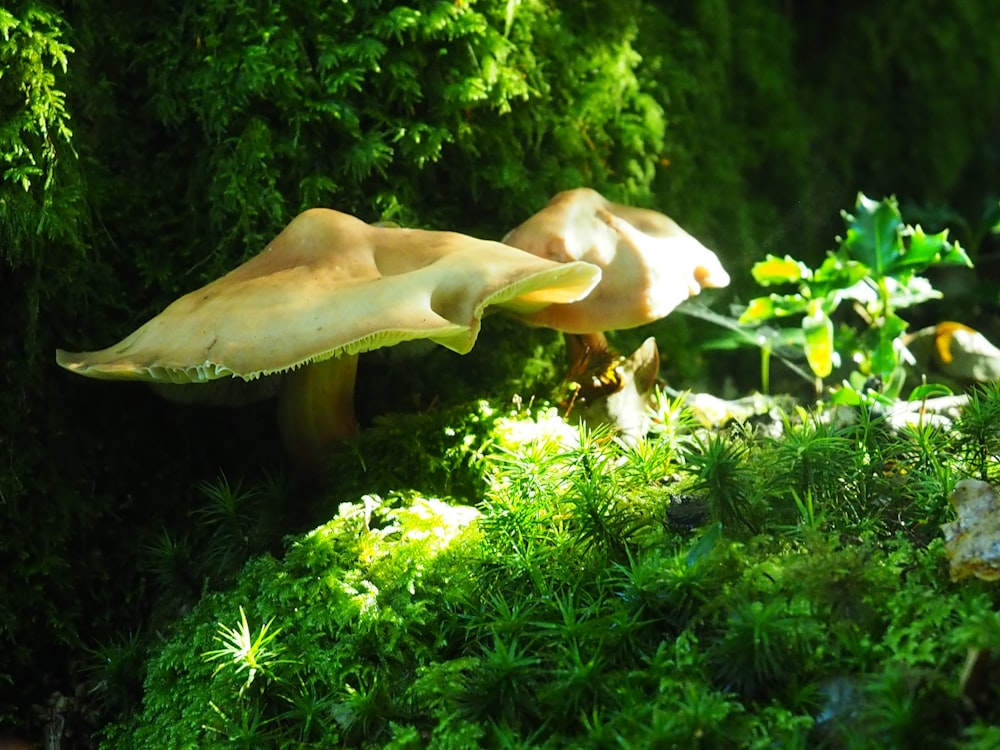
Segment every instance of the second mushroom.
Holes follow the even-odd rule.
[[[658,366],[655,341],[649,340],[629,358],[619,357],[609,346],[603,332],[632,328],[664,318],[684,301],[706,288],[727,287],[731,279],[716,254],[662,213],[613,203],[592,189],[582,188],[558,193],[549,204],[506,235],[504,242],[541,258],[566,263],[585,261],[602,269],[601,280],[590,294],[576,301],[552,305],[519,316],[525,323],[553,328],[565,332],[569,341],[571,377],[580,377],[578,393],[593,391],[591,373],[597,373],[599,396],[606,397],[629,382],[627,364],[638,356],[645,363],[642,367],[645,393],[653,387],[649,369]],[[615,420],[627,437],[637,437],[629,426],[643,424],[635,414]]]

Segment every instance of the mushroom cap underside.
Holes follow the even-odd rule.
[[[261,253],[219,279],[180,298],[123,340],[104,350],[79,353],[57,351],[57,364],[88,377],[192,384],[232,376],[250,380],[344,354],[354,354],[424,337],[459,353],[467,353],[476,342],[483,313],[491,306],[526,314],[553,303],[568,303],[586,296],[600,279],[600,269],[588,263],[555,263],[508,246],[455,233],[370,226],[352,216],[328,209],[313,209],[297,216]]]

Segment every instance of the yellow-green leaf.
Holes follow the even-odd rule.
[[[809,312],[803,319],[802,326],[805,337],[805,351],[808,363],[813,372],[817,377],[822,378],[829,376],[833,369],[835,357],[834,346],[834,328],[831,320],[818,304],[811,304]]]
[[[803,263],[787,255],[782,258],[768,254],[764,261],[759,262],[754,265],[751,272],[755,280],[762,285],[768,285],[784,283],[794,283],[811,276],[811,270]]]

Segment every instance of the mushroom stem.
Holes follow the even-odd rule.
[[[278,396],[278,416],[280,432],[287,452],[296,467],[304,473],[315,476],[322,468],[324,459],[330,447],[357,434],[358,424],[354,407],[354,392],[358,360],[358,355],[342,354],[319,362],[309,363],[285,375]]]
[[[577,377],[582,377],[591,366],[591,359],[596,356],[603,356],[610,350],[610,346],[603,332],[596,332],[592,333],[578,334],[568,333],[564,334],[568,358],[567,379],[574,382]]]

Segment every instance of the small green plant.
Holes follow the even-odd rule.
[[[136,708],[141,694],[143,667],[148,645],[145,638],[139,633],[131,632],[118,641],[99,644],[87,652],[89,657],[83,668],[86,678],[87,691],[99,709],[109,715],[126,715]]]
[[[782,258],[770,255],[752,268],[754,279],[763,286],[795,284],[798,290],[790,294],[773,294],[751,300],[739,322],[752,327],[780,318],[802,316],[798,338],[818,385],[840,365],[850,362],[853,367],[845,394],[863,394],[872,380],[879,385],[874,390],[889,398],[898,397],[904,381],[900,367],[906,356],[902,338],[908,324],[897,311],[941,296],[921,273],[935,264],[957,264],[971,266],[971,261],[958,243],[949,241],[947,230],[929,236],[920,226],[905,225],[895,197],[875,201],[859,193],[854,213],[843,212],[847,232],[816,270],[788,255]],[[863,325],[859,332],[852,328],[836,329],[834,317],[843,302],[849,302]]]
[[[184,537],[179,538],[162,528],[153,541],[143,547],[143,568],[160,591],[160,606],[167,610],[176,611],[188,606],[196,600],[203,590],[204,582],[197,560],[188,538]]]
[[[228,627],[220,622],[216,639],[222,644],[221,648],[210,650],[201,655],[208,661],[221,661],[214,672],[217,674],[229,665],[233,666],[237,674],[246,673],[246,681],[240,689],[241,695],[250,688],[258,676],[269,679],[274,679],[274,667],[281,650],[273,642],[282,629],[270,629],[274,618],[262,625],[256,637],[252,635],[244,608],[239,606],[241,623],[235,627]]]
[[[658,549],[630,556],[627,564],[617,564],[611,573],[611,580],[618,594],[638,619],[679,634],[692,622],[703,606],[717,595],[726,581],[725,568],[716,563],[724,557],[716,548],[722,528],[717,522],[692,544],[682,546],[676,551],[669,552]]]
[[[685,453],[687,463],[686,470],[695,477],[694,491],[704,495],[710,507],[712,518],[728,529],[737,523],[752,534],[758,530],[751,514],[751,507],[757,497],[750,460],[749,447],[743,442],[726,438],[718,434],[712,434],[705,437],[698,437]]]
[[[728,613],[722,635],[715,643],[709,655],[709,661],[714,665],[717,679],[722,689],[736,691],[751,698],[775,692],[780,684],[785,690],[792,680],[808,679],[808,659],[813,640],[817,638],[820,629],[818,623],[809,618],[808,608],[776,599],[768,601],[736,599]]]
[[[530,707],[530,698],[534,693],[540,680],[539,660],[528,642],[521,638],[495,635],[491,643],[482,647],[481,661],[470,677],[466,687],[466,695],[463,699],[467,711],[472,715],[485,715],[512,725],[518,725],[538,717]]]
[[[993,383],[975,389],[970,393],[968,402],[955,426],[957,432],[960,437],[960,449],[970,464],[970,473],[985,481],[997,474],[996,460],[1000,453],[1000,385]]]
[[[614,481],[617,474],[612,465],[617,458],[614,449],[615,445],[610,432],[605,429],[591,431],[581,426],[579,445],[562,456],[568,467],[569,491],[566,496],[572,533],[583,550],[593,548],[615,560],[622,557],[632,537],[647,524],[638,504],[630,501],[626,487]]]
[[[230,483],[224,474],[214,481],[200,483],[198,488],[204,499],[204,505],[192,513],[208,537],[204,543],[200,558],[206,577],[215,582],[227,581],[251,556],[266,549],[261,520],[266,507],[262,491],[254,486],[244,488],[241,481]]]
[[[769,484],[769,494],[772,499],[772,507],[780,513],[782,509],[779,500],[795,507],[801,520],[815,526],[820,517],[827,521],[836,522],[838,516],[858,517],[860,509],[851,506],[855,494],[855,482],[863,456],[850,439],[831,426],[816,419],[810,419],[797,424],[786,419],[782,438],[770,440],[768,455],[773,459],[773,475]]]

